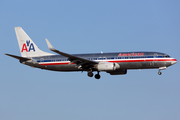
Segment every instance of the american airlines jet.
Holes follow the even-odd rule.
[[[70,72],[71,71],[87,71],[87,75],[90,77],[93,77],[93,72],[98,72],[95,76],[96,79],[100,79],[100,72],[106,72],[110,74],[111,75],[122,75],[127,73],[127,70],[132,69],[152,69],[156,68],[159,69],[158,74],[160,75],[162,74],[161,70],[167,69],[170,66],[176,63],[178,61],[174,58],[172,58],[168,55],[163,53],[157,52],[124,52],[108,53],[104,53],[82,54],[71,54],[65,53],[55,49],[47,39],[46,40],[48,46],[50,50],[56,53],[57,54],[53,54],[45,52],[39,49],[37,46],[21,27],[15,27],[15,30],[20,50],[22,56],[18,56],[9,54],[4,54],[17,59],[18,59],[21,63],[32,67],[49,70],[56,71]]]

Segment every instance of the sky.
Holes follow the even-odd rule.
[[[176,0],[153,0],[149,1],[139,0],[113,0],[109,1],[105,0],[92,0],[88,1],[82,0],[50,0],[32,0],[28,1],[22,0],[0,0],[0,37],[1,41],[0,54],[1,61],[0,66],[0,120],[53,120],[73,120],[121,120],[119,119],[128,120],[180,120],[180,67],[179,62],[165,70],[162,71],[162,76],[158,75],[158,69],[138,70],[128,70],[127,75],[118,75],[112,76],[104,72],[100,72],[101,78],[100,80],[88,77],[86,72],[57,72],[42,70],[20,64],[18,60],[12,58],[4,55],[4,53],[14,54],[20,56],[20,53],[14,29],[14,27],[21,26],[41,50],[52,53],[46,45],[45,38],[49,40],[56,49],[71,54],[85,53],[116,52],[147,51],[153,51],[165,53],[180,61],[180,14],[180,1]]]

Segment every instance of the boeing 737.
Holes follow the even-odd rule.
[[[32,67],[49,70],[56,71],[70,72],[71,71],[87,71],[87,75],[90,77],[93,77],[93,72],[98,72],[95,76],[96,79],[100,79],[100,75],[99,73],[104,71],[105,72],[109,73],[111,75],[122,75],[127,73],[127,70],[132,69],[152,69],[156,68],[159,69],[158,74],[160,75],[162,74],[161,70],[167,69],[170,66],[176,63],[178,61],[174,58],[173,58],[166,54],[158,52],[126,52],[106,53],[84,54],[70,54],[62,52],[54,48],[48,40],[46,39],[47,44],[50,50],[56,53],[57,54],[53,54],[45,52],[39,49],[37,46],[21,27],[15,27],[15,30],[21,54],[21,56],[18,56],[10,54],[4,54],[17,59],[18,59],[21,63]]]

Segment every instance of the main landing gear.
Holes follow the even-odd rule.
[[[91,71],[89,72],[88,73],[87,75],[90,77],[93,77],[93,72]]]
[[[93,77],[93,73],[94,72],[90,71],[86,74],[90,77]],[[96,79],[100,79],[99,70],[98,72],[95,76]]]
[[[98,72],[95,76],[96,79],[100,79],[99,70]]]

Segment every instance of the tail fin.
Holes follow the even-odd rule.
[[[36,45],[31,39],[25,32],[21,27],[15,27],[15,30],[19,46],[22,58],[23,57],[36,57],[40,56],[53,55],[53,54],[45,52],[39,49]]]

